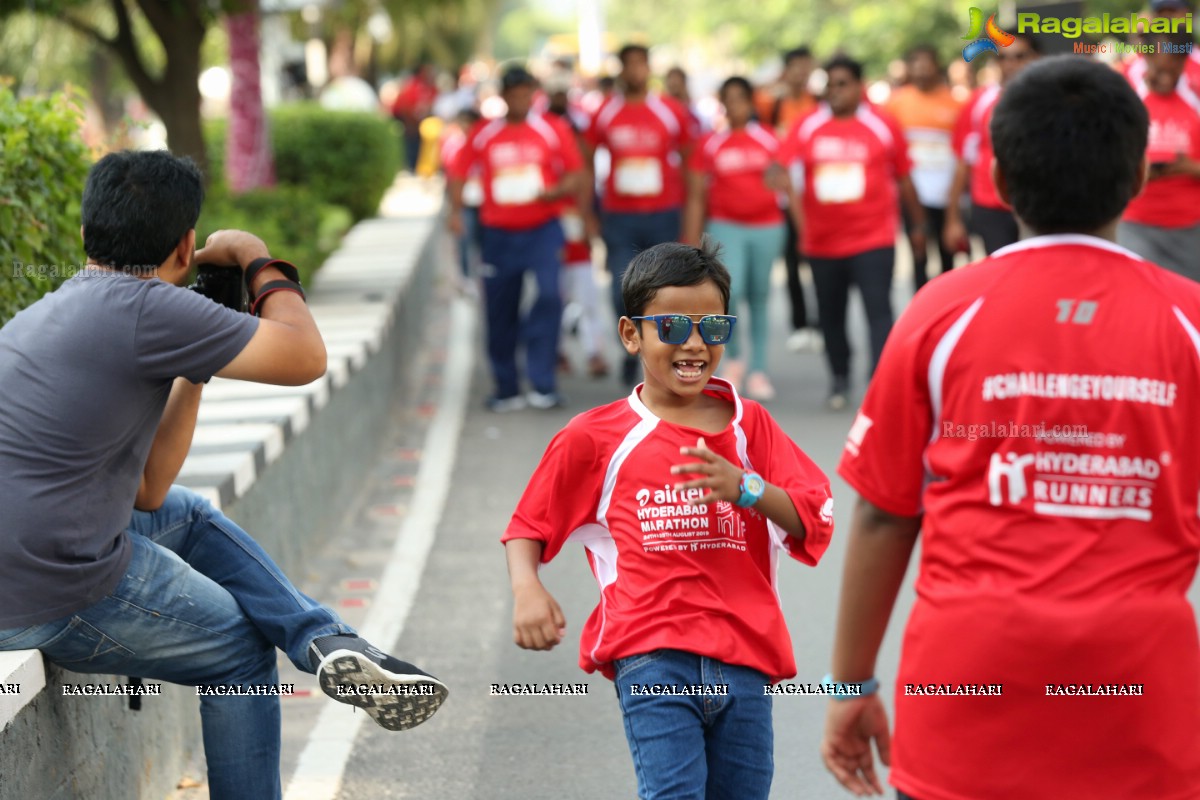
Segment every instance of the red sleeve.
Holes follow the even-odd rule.
[[[585,525],[595,523],[606,466],[600,462],[595,442],[575,420],[552,439],[533,474],[500,541],[524,538],[543,542],[542,562],[547,563],[559,552],[571,534]]]
[[[591,117],[588,127],[583,133],[586,142],[593,150],[604,143],[604,134],[599,125],[600,118],[603,111],[611,100],[611,99],[602,103]]]
[[[468,134],[465,142],[459,147],[450,161],[445,164],[445,170],[448,177],[456,179],[465,180],[469,175],[477,155],[475,144],[476,137],[481,126],[477,124]]]
[[[680,131],[679,144],[680,152],[685,154],[695,145],[698,138],[702,135],[698,118],[685,106],[676,101],[675,112],[680,124]]]
[[[559,118],[553,118],[553,124],[562,144],[563,172],[573,172],[583,168],[583,160],[579,149],[575,132],[569,125]]]
[[[889,335],[874,375],[847,438],[837,471],[863,498],[890,514],[909,517],[920,515],[925,479],[924,454],[932,433],[932,409],[927,377],[932,353],[926,351],[929,343],[935,340],[925,323],[931,316],[928,300],[933,295],[926,293],[924,297],[918,296],[899,318]],[[954,299],[943,295],[936,301],[943,304]]]
[[[908,142],[903,130],[894,116],[885,113],[884,118],[892,132],[893,140],[896,144],[894,151],[894,166],[896,177],[901,178],[911,174],[912,164],[908,149]]]
[[[956,157],[960,160],[964,160],[964,151],[967,138],[971,131],[971,121],[974,108],[980,96],[978,90],[961,108],[953,130],[951,144]]]
[[[704,136],[696,145],[689,156],[687,164],[687,168],[692,171],[700,173],[707,173],[711,172],[711,164],[706,152],[707,145],[714,134],[709,133]]]
[[[833,502],[829,480],[823,472],[779,426],[766,410],[746,402],[747,409],[756,409],[757,422],[753,436],[747,436],[753,448],[751,463],[767,482],[784,490],[791,500],[805,529],[803,538],[782,534],[781,543],[791,557],[811,566],[815,566],[829,545],[833,531]]]
[[[787,166],[800,158],[799,128],[812,113],[811,111],[800,116],[791,126],[788,132],[780,141],[777,159],[781,165]]]

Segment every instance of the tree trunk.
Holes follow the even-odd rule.
[[[229,43],[232,78],[229,124],[226,145],[225,171],[227,183],[232,192],[239,193],[274,184],[274,172],[267,123],[262,102],[259,29],[260,17],[258,1],[245,3],[244,13],[231,14],[225,19]]]

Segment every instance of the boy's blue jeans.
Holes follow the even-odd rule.
[[[660,650],[615,660],[615,682],[638,783],[640,800],[767,800],[773,775],[772,698],[763,691],[770,679],[762,672],[681,651]],[[654,694],[656,687],[690,687],[727,685],[727,696]]]
[[[51,622],[23,628],[0,630],[0,650],[39,649],[57,665],[76,672],[137,676],[186,685],[217,686],[277,685],[276,648],[283,649],[298,668],[312,674],[307,649],[315,637],[353,632],[336,614],[296,590],[262,548],[246,533],[193,491],[174,485],[161,508],[152,512],[134,511],[128,530],[133,550],[128,569],[113,593],[86,609]],[[200,708],[211,798],[280,798],[280,709],[278,696],[221,696],[201,695]]]

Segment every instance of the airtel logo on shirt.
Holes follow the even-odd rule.
[[[662,148],[662,138],[657,130],[642,128],[626,125],[618,125],[611,128],[608,134],[609,143],[612,149],[623,150],[656,150]]]
[[[727,148],[718,152],[714,159],[715,170],[720,173],[729,173],[765,170],[772,159],[765,150],[759,149],[752,150]]]
[[[812,146],[812,159],[819,161],[851,161],[866,162],[869,158],[869,149],[866,143],[857,140],[847,139],[835,136],[825,136],[819,135],[814,138]]]
[[[688,489],[683,491],[678,491],[665,484],[661,489],[657,489],[652,492],[647,488],[639,489],[635,496],[639,506],[644,507],[652,500],[656,505],[675,504],[682,504],[691,499],[703,497],[704,490],[697,488]]]
[[[489,159],[492,166],[496,168],[500,168],[517,165],[537,164],[542,162],[542,150],[534,144],[519,142],[495,144],[489,151]]]

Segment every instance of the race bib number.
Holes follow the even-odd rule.
[[[541,195],[544,187],[541,167],[535,163],[511,167],[502,168],[492,177],[492,195],[494,202],[500,205],[520,205],[532,203]]]
[[[623,158],[616,163],[614,173],[614,189],[619,194],[629,196],[653,196],[661,194],[663,189],[662,167],[660,161],[654,158]]]
[[[475,207],[481,206],[484,198],[483,187],[478,177],[471,177],[465,183],[463,189],[463,201],[466,206]]]
[[[848,203],[860,201],[865,195],[865,171],[862,163],[852,162],[831,162],[817,165],[813,177],[814,192],[818,202],[831,204],[836,203]]]
[[[935,170],[951,170],[954,165],[954,155],[949,143],[944,141],[913,139],[909,141],[909,153],[914,165],[922,169]]]
[[[560,219],[566,241],[571,242],[582,242],[585,238],[585,227],[582,217],[576,212],[571,211],[564,213]]]

